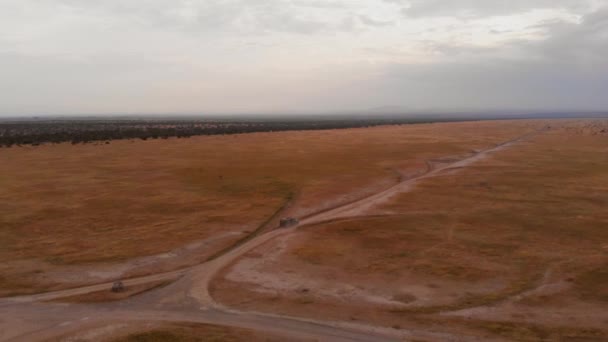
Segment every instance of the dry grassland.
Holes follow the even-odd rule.
[[[321,318],[360,320],[399,328],[420,326],[483,333],[487,336],[519,340],[608,339],[608,296],[608,135],[600,132],[608,127],[608,121],[559,121],[550,121],[551,130],[491,155],[487,158],[460,170],[447,171],[439,176],[423,180],[411,191],[400,195],[370,214],[375,216],[337,221],[304,228],[283,244],[281,253],[271,260],[258,261],[278,244],[265,246],[244,258],[225,274],[226,278],[214,284],[214,296],[227,304],[249,309],[271,311]],[[477,136],[494,135],[492,130],[478,129]],[[239,265],[251,267],[254,271],[240,271]],[[500,127],[509,127],[511,123],[499,123]]]
[[[154,141],[119,141],[106,145],[75,145],[66,144],[4,149],[0,152],[0,294],[37,291],[75,285],[71,278],[82,279],[83,269],[67,267],[82,264],[85,270],[101,263],[108,265],[119,264],[135,257],[165,253],[186,244],[229,232],[248,233],[253,231],[287,201],[294,198],[294,215],[301,215],[375,192],[396,182],[400,175],[418,167],[426,158],[461,154],[496,143],[541,126],[537,121],[489,122],[418,125],[323,131],[268,133],[226,136],[212,136]],[[200,261],[239,239],[241,235],[235,235],[201,254]]]
[[[114,342],[236,342],[240,341],[263,342],[277,342],[284,341],[282,337],[271,336],[246,330],[206,325],[183,325],[181,326],[173,327],[138,333],[134,333],[111,341]]]
[[[280,337],[275,335],[244,329],[226,327],[204,324],[169,324],[155,323],[141,324],[134,323],[130,324],[118,324],[114,327],[110,325],[104,329],[94,329],[89,332],[85,331],[76,336],[76,340],[78,340],[78,336],[83,335],[82,340],[91,340],[89,336],[94,335],[96,341],[117,342],[226,342],[235,342],[239,341],[256,342],[278,342],[285,341],[284,337]],[[75,340],[72,336],[67,340]],[[57,341],[66,341],[61,338]],[[303,340],[293,340],[296,341],[305,341]]]

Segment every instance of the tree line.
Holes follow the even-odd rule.
[[[123,139],[166,139],[171,137],[184,138],[202,135],[214,135],[237,134],[261,132],[356,128],[384,125],[414,123],[410,120],[384,119],[375,119],[363,120],[330,120],[308,121],[259,121],[255,122],[189,121],[144,121],[140,120],[94,121],[70,121],[66,120],[56,121],[0,122],[0,146],[6,147],[28,145],[36,146],[45,143],[58,143],[69,142],[76,144]]]

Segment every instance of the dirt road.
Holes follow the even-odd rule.
[[[496,152],[509,146],[531,135],[526,133],[526,135],[507,141],[496,146],[496,147],[477,152],[466,158],[450,163],[442,163],[445,164],[437,167],[431,163],[427,162],[428,167],[426,172],[411,178],[402,180],[401,182],[388,189],[381,192],[352,203],[334,208],[315,215],[311,215],[305,219],[301,221],[300,225],[311,225],[343,218],[347,218],[361,216],[365,216],[371,209],[388,201],[397,194],[403,193],[411,190],[415,184],[424,179],[435,177],[447,170],[463,168],[486,157],[491,153]]]
[[[476,340],[473,336],[453,336],[440,333],[374,327],[355,323],[316,321],[292,317],[231,310],[215,302],[207,290],[213,277],[248,252],[273,239],[293,233],[295,228],[271,230],[239,245],[210,261],[187,269],[141,277],[124,281],[127,286],[176,279],[171,285],[119,302],[95,304],[71,304],[45,303],[47,301],[106,290],[111,287],[111,283],[106,283],[62,291],[0,299],[0,341],[38,341],[65,335],[117,322],[149,321],[206,323],[266,331],[289,337],[310,338],[325,341],[392,341],[406,338],[410,339],[467,341]],[[345,205],[311,215],[301,221],[300,226],[311,225],[333,220],[365,215],[370,209],[388,200],[397,194],[409,191],[419,181],[436,176],[448,170],[462,168],[538,132],[533,132],[508,141],[460,160],[437,167],[431,167],[424,173],[401,182],[385,191]]]

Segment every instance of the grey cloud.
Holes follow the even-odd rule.
[[[432,17],[436,16],[465,17],[478,17],[487,16],[504,15],[525,12],[535,9],[566,9],[576,11],[583,11],[590,8],[591,1],[585,0],[511,0],[507,1],[501,0],[452,0],[448,1],[442,0],[384,0],[386,1],[399,4],[404,5],[403,12],[407,17]]]
[[[552,21],[538,24],[534,28],[544,32],[545,37],[541,40],[512,40],[499,46],[479,46],[468,44],[461,44],[446,42],[429,41],[423,42],[428,50],[448,56],[466,55],[476,58],[491,55],[500,55],[504,56],[515,55],[529,59],[541,59],[549,61],[558,61],[566,63],[576,63],[590,66],[604,63],[605,57],[608,53],[608,6],[583,16],[580,23],[564,21]],[[491,31],[495,34],[506,33],[503,31]]]
[[[358,17],[361,22],[365,25],[376,27],[381,27],[390,26],[394,24],[393,22],[389,21],[385,21],[377,20],[369,16],[365,15],[359,15]]]
[[[546,28],[548,33],[549,38],[536,46],[534,46],[529,43],[524,43],[548,59],[559,59],[586,65],[590,66],[601,65],[605,65],[606,56],[608,56],[608,7],[605,8],[584,16],[580,24],[568,23],[558,23],[548,24]]]
[[[322,20],[302,15],[300,9],[305,8],[317,8],[339,11],[345,9],[343,2],[333,1],[297,0],[288,1],[274,0],[220,0],[188,1],[184,0],[162,1],[154,0],[132,1],[111,0],[101,1],[61,0],[55,0],[82,11],[91,11],[132,18],[135,24],[198,32],[235,32],[239,34],[256,34],[262,32],[279,32],[303,34],[309,34],[332,30],[343,30],[342,20]]]
[[[292,0],[291,3],[298,6],[311,7],[317,8],[332,9],[343,9],[349,7],[345,3],[341,1],[321,0]]]
[[[385,69],[380,76],[369,79],[364,83],[353,85],[344,99],[362,101],[357,105],[391,105],[413,109],[458,110],[510,109],[533,110],[606,110],[608,106],[608,65],[605,61],[608,51],[608,8],[586,15],[580,24],[568,23],[546,24],[547,36],[542,42],[516,41],[501,49],[518,49],[524,56],[519,58],[504,58],[510,54],[503,50],[484,49],[468,46],[439,46],[447,57],[441,62],[423,65],[393,64]],[[462,54],[467,58],[451,58]],[[346,102],[334,106],[347,106]]]
[[[499,53],[501,52],[501,48],[497,47],[476,46],[472,45],[466,45],[451,43],[431,41],[423,41],[419,42],[422,43],[428,51],[449,57],[462,56],[472,56],[479,57],[485,55],[489,55]]]
[[[406,107],[449,110],[476,109],[604,109],[608,107],[608,64],[604,62],[608,52],[608,8],[587,14],[578,22],[553,21],[537,24],[534,31],[545,32],[541,40],[515,40],[490,46],[467,45],[458,37],[419,42],[417,36],[403,37],[406,47],[414,46],[415,52],[433,59],[425,63],[406,64],[387,62],[404,60],[398,37],[390,44],[376,45],[363,35],[347,37],[327,34],[333,32],[357,32],[367,27],[372,34],[383,34],[372,28],[388,26],[376,12],[368,13],[346,6],[347,1],[285,0],[208,0],[204,1],[118,0],[95,1],[75,0],[42,0],[38,2],[9,0],[0,3],[0,11],[9,1],[19,7],[8,19],[16,16],[11,30],[0,21],[0,114],[48,112],[59,113],[96,112],[230,110],[235,106],[260,112],[281,103],[283,108],[324,110],[355,109],[392,105]],[[436,9],[435,14],[461,10],[488,15],[551,6],[545,1],[509,2],[513,6],[505,9],[492,0],[440,2],[448,9]],[[306,64],[303,56],[292,56],[290,46],[299,53],[321,44],[331,47],[317,54],[336,54],[319,63]],[[31,18],[23,15],[36,4],[53,4]],[[571,1],[551,1],[554,6],[577,10]],[[344,51],[332,50],[332,42],[341,43],[343,38],[354,43],[344,44]],[[438,6],[439,1],[429,0],[425,6],[417,1],[419,8]],[[48,12],[58,14],[53,20],[42,20]],[[393,35],[399,35],[399,25],[394,25]],[[410,1],[397,1],[402,7]],[[445,25],[458,24],[446,19]],[[467,24],[459,29],[466,34]]]

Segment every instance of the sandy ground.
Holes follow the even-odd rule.
[[[295,233],[275,239],[247,254],[225,273],[224,278],[238,289],[240,283],[246,283],[251,291],[268,296],[281,296],[302,297],[311,302],[320,300],[346,304],[355,302],[365,306],[376,307],[380,306],[394,309],[438,305],[448,305],[465,294],[478,294],[491,293],[501,290],[505,285],[504,281],[494,279],[472,285],[458,282],[442,282],[440,287],[434,283],[435,279],[431,278],[425,279],[413,274],[398,278],[391,276],[369,278],[366,274],[351,274],[341,270],[320,266],[303,269],[299,263],[289,259],[289,244],[298,242],[300,234]],[[307,274],[331,274],[335,277],[326,277],[310,278]],[[248,302],[251,296],[244,295],[242,300]],[[230,302],[234,302],[235,298],[233,295]]]

